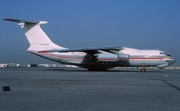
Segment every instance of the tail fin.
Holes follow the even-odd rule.
[[[41,29],[40,25],[49,23],[46,21],[41,21],[37,22],[31,21],[19,20],[15,19],[11,19],[7,18],[9,19],[2,19],[4,20],[16,22],[20,23],[17,25],[20,25],[24,31],[27,38],[30,44],[30,46],[27,51],[36,51],[49,50],[60,49],[58,50],[65,49],[67,48],[61,47],[52,42],[42,29]]]

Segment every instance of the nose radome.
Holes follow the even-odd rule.
[[[177,61],[175,60],[177,59],[173,58],[172,59],[169,63],[169,65],[173,64],[173,63]]]

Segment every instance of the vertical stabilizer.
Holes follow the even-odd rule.
[[[53,43],[41,28],[40,25],[49,23],[45,21],[33,22],[35,21],[16,20],[18,19],[3,19],[6,20],[15,22],[19,22],[18,26],[19,25],[20,25],[24,31],[25,34],[30,44],[30,48],[29,46],[28,51],[35,51],[50,50],[59,49],[57,50],[64,49],[66,48],[62,47],[61,47]]]

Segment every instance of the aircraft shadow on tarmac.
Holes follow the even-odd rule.
[[[105,71],[87,71],[86,69],[76,68],[78,69],[72,68],[51,68],[53,69],[49,68],[44,70],[58,71],[71,72],[140,72],[140,70],[132,70],[132,69],[130,70],[126,69],[128,70],[123,69],[125,70],[120,69],[116,70],[118,69],[112,69]]]
[[[50,68],[46,69],[43,70],[46,70],[57,71],[72,72],[141,72],[140,69],[110,69],[106,71],[87,71],[86,69],[80,68]],[[150,69],[146,71],[149,72],[154,72],[163,73],[168,71],[166,70],[154,70]],[[146,73],[145,71],[144,73]]]

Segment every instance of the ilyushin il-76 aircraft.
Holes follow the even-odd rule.
[[[7,18],[3,20],[5,20],[14,22],[18,22],[18,23],[24,31],[25,34],[30,44],[30,47],[26,50],[29,52],[38,56],[57,62],[64,64],[66,64],[75,65],[79,67],[86,68],[90,71],[104,70],[105,71],[108,69],[116,67],[142,67],[141,71],[147,67],[155,67],[163,69],[163,68],[167,67],[175,62],[175,59],[170,55],[163,51],[159,50],[143,50],[131,48],[115,46],[113,48],[112,46],[106,47],[88,48],[84,48],[70,49],[60,46],[52,42],[50,39],[41,28],[40,26],[49,22],[45,21],[32,21],[13,19]]]

